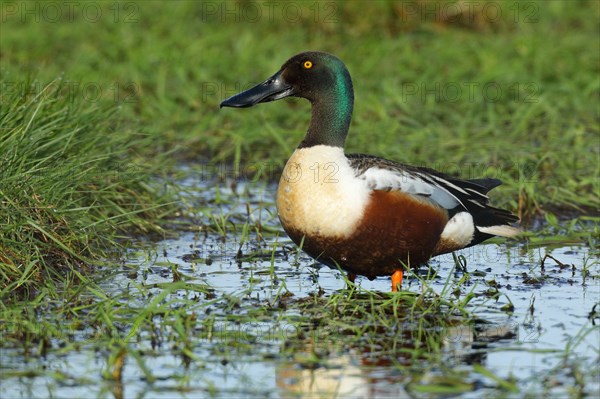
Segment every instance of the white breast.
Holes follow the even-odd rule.
[[[297,149],[287,162],[280,180],[277,196],[278,213],[284,227],[298,230],[305,234],[317,234],[327,237],[348,237],[353,231],[362,218],[364,210],[369,198],[370,190],[366,181],[355,176],[355,172],[350,166],[342,148],[322,145]]]

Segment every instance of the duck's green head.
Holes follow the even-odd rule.
[[[252,88],[228,98],[221,103],[221,107],[235,107],[240,108],[249,107],[259,103],[274,101],[290,96],[306,98],[312,103],[313,107],[311,124],[301,147],[307,147],[320,144],[330,145],[343,147],[350,122],[353,105],[353,91],[351,79],[347,69],[342,61],[330,54],[322,52],[305,52],[294,56],[284,63],[280,70],[268,79]]]

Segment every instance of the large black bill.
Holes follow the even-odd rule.
[[[258,103],[274,101],[294,94],[293,91],[293,87],[283,81],[282,75],[282,71],[280,71],[265,81],[250,89],[235,95],[221,102],[220,107],[234,107],[241,108],[253,106]]]

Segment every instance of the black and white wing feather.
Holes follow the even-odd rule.
[[[520,231],[511,225],[519,219],[507,211],[489,206],[488,192],[501,184],[500,180],[491,178],[463,180],[444,174],[428,168],[411,166],[364,154],[351,154],[347,156],[358,178],[364,179],[371,190],[382,190],[387,191],[398,190],[413,195],[425,198],[438,206],[447,210],[450,220],[459,213],[466,212],[472,216],[474,225],[477,229],[471,246],[493,235],[513,236]]]

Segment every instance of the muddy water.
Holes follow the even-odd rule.
[[[181,219],[196,220],[176,237],[155,243],[128,259],[126,267],[104,279],[102,286],[108,294],[123,295],[127,305],[140,310],[174,280],[174,270],[189,284],[197,284],[201,291],[177,290],[164,297],[174,307],[180,299],[197,324],[192,340],[193,361],[187,362],[173,352],[168,321],[155,321],[163,339],[157,347],[150,334],[137,334],[129,345],[140,350],[154,381],[149,382],[139,364],[130,359],[124,367],[121,384],[101,378],[106,366],[106,353],[90,343],[88,336],[76,350],[51,350],[46,358],[27,359],[19,350],[1,349],[2,371],[44,371],[17,376],[7,373],[0,381],[0,397],[216,397],[358,397],[441,397],[427,389],[428,381],[437,386],[445,371],[426,367],[417,382],[395,363],[382,362],[360,349],[341,344],[328,352],[326,361],[307,363],[312,348],[308,344],[291,355],[285,343],[299,332],[293,318],[303,316],[295,305],[317,294],[325,298],[346,288],[341,272],[317,265],[311,259],[299,252],[279,228],[273,205],[273,186],[239,184],[235,191],[214,184],[196,192],[197,182],[189,181],[183,185],[188,212]],[[505,396],[513,397],[534,396],[563,397],[572,395],[578,387],[572,370],[582,370],[584,395],[592,397],[600,392],[598,369],[600,333],[597,318],[589,317],[593,307],[600,302],[600,266],[587,245],[564,245],[532,248],[525,245],[485,244],[462,252],[471,276],[463,291],[476,294],[467,308],[483,323],[459,323],[444,331],[443,364],[462,372],[468,388],[459,389],[460,397]],[[422,275],[434,270],[439,273],[424,283],[440,294],[450,282],[461,278],[451,254],[431,260],[431,268],[406,278],[402,289],[419,293],[423,286]],[[356,279],[361,290],[388,292],[389,279]],[[481,365],[497,377],[515,382],[519,392],[503,391],[495,380],[474,369],[473,364]],[[286,292],[287,306],[277,310],[256,314],[256,309],[276,301]],[[215,209],[225,223],[216,228]],[[548,254],[557,260],[546,259],[542,270],[541,261]],[[243,231],[242,224],[250,223],[249,233]],[[488,295],[496,288],[501,295]],[[590,274],[582,273],[585,265]],[[514,310],[506,311],[511,302]],[[132,327],[124,323],[124,331]]]

